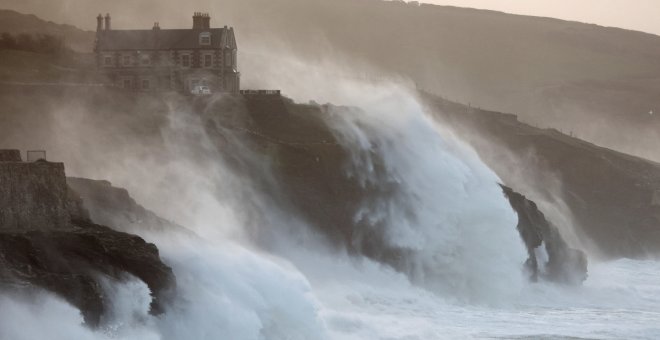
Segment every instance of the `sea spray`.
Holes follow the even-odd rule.
[[[436,125],[424,112],[413,96],[401,88],[391,87],[372,91],[357,91],[361,94],[359,110],[331,109],[328,120],[339,140],[352,156],[346,170],[346,175],[355,177],[365,189],[374,192],[363,204],[356,215],[356,224],[367,230],[356,231],[357,237],[367,237],[374,233],[383,233],[388,245],[407,253],[403,270],[417,283],[450,297],[477,302],[500,302],[508,300],[519,292],[523,283],[521,271],[524,247],[515,229],[517,219],[500,190],[497,176],[481,162],[476,153],[447,131]]]
[[[185,220],[200,236],[169,234],[143,235],[159,246],[163,260],[171,265],[178,280],[178,296],[160,317],[144,313],[149,293],[139,281],[111,282],[106,294],[114,302],[102,328],[93,331],[83,326],[79,311],[49,294],[27,299],[0,294],[0,339],[218,339],[436,339],[514,337],[590,336],[597,330],[602,338],[654,338],[659,323],[656,283],[660,270],[655,263],[643,263],[649,274],[638,280],[621,280],[641,272],[636,263],[614,263],[618,270],[604,272],[598,284],[585,283],[585,288],[563,288],[545,284],[527,285],[521,279],[521,268],[525,255],[515,228],[515,217],[497,187],[497,179],[479,160],[473,152],[427,117],[413,98],[397,87],[341,86],[356,93],[333,101],[357,107],[353,110],[330,112],[327,121],[353,157],[346,167],[346,176],[359,177],[365,186],[395,188],[390,195],[377,196],[359,206],[356,220],[371,221],[362,225],[385,235],[389,245],[411,250],[403,273],[365,257],[327,251],[314,240],[282,236],[269,254],[249,240],[233,238],[237,230],[248,229],[243,212],[235,209],[258,210],[270,219],[256,219],[262,229],[281,224],[294,228],[308,227],[282,206],[259,203],[259,193],[221,160],[224,155],[207,142],[201,121],[194,119],[176,120],[177,115],[192,114],[172,109],[172,124],[162,131],[168,151],[145,161],[140,158],[126,160],[132,167],[113,167],[131,172],[116,173],[113,178],[131,178],[130,191],[139,191],[147,206],[169,209],[170,216],[185,213]],[[639,325],[640,316],[649,323],[645,328]],[[615,295],[616,304],[603,302]],[[586,288],[595,288],[593,294],[584,293]],[[201,163],[193,155],[204,155]],[[138,316],[126,321],[126,314]]]

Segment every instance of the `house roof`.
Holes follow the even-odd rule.
[[[229,46],[229,48],[236,48],[236,42],[232,28],[213,28],[209,30],[183,29],[160,29],[138,30],[116,30],[102,31],[98,32],[96,49],[100,51],[119,50],[152,50],[218,48]],[[211,32],[211,45],[199,45],[199,34],[203,32]]]

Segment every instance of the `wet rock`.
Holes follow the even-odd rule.
[[[116,231],[103,226],[84,221],[75,221],[69,230],[22,230],[0,232],[0,283],[10,286],[39,287],[57,294],[82,311],[86,323],[92,326],[98,325],[101,317],[108,307],[108,299],[101,285],[101,279],[105,277],[118,281],[126,280],[129,274],[145,282],[151,290],[153,298],[150,311],[155,314],[162,312],[164,303],[173,292],[175,287],[175,279],[171,269],[160,260],[158,250],[155,245],[146,242],[138,236]]]
[[[569,247],[560,234],[558,229],[550,222],[545,217],[534,202],[510,188],[502,185],[503,192],[518,215],[518,223],[517,228],[526,246],[529,257],[524,264],[532,280],[544,279],[557,282],[572,284],[580,284],[587,278],[587,258],[584,252]],[[545,258],[538,258],[540,253]]]

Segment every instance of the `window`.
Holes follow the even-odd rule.
[[[131,64],[131,57],[127,55],[123,56],[123,65],[126,66],[130,66]]]
[[[149,55],[142,55],[140,60],[142,65],[145,66],[147,66],[151,64],[151,59]]]
[[[181,63],[183,67],[190,67],[190,55],[186,54],[181,56]]]
[[[202,45],[210,45],[211,43],[211,39],[210,32],[201,32],[199,38],[199,44]]]
[[[104,65],[107,66],[112,66],[112,57],[110,56],[105,56],[104,59]]]
[[[225,56],[225,66],[232,66],[232,57],[231,53],[226,53]]]
[[[130,89],[132,87],[132,83],[130,79],[124,79],[123,82],[123,88]]]
[[[204,56],[204,67],[212,67],[212,63],[213,57],[211,54],[207,54],[205,55]]]
[[[143,79],[142,82],[142,89],[144,90],[148,90],[150,87],[150,81],[147,79]]]

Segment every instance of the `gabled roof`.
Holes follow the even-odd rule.
[[[184,29],[160,29],[138,30],[118,30],[102,31],[98,32],[97,50],[101,51],[116,50],[156,50],[179,49],[222,48],[228,46],[231,48],[236,48],[236,43],[232,28],[215,28],[208,30]],[[199,45],[199,34],[203,32],[211,32],[211,45]]]

